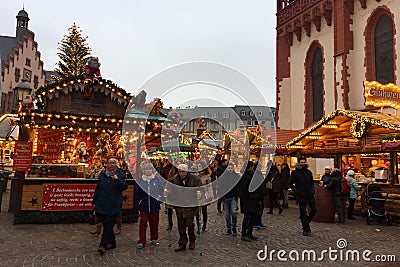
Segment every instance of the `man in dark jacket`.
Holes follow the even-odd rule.
[[[188,236],[187,238],[186,228],[188,228],[189,242],[189,249],[192,250],[195,248],[195,242],[196,238],[194,228],[194,218],[199,211],[199,207],[175,207],[177,219],[179,235],[180,237],[178,243],[178,247],[174,250],[177,252],[185,250],[188,242]],[[180,164],[178,167],[178,174],[173,177],[171,182],[174,184],[185,187],[201,187],[202,185],[200,178],[197,176],[188,172],[188,166],[185,164]],[[174,197],[179,197],[178,195]]]
[[[332,177],[327,187],[331,189],[332,191],[333,196],[337,213],[338,213],[338,218],[340,223],[344,225],[346,218],[346,202],[348,198],[348,195],[343,194],[342,191],[342,187],[341,182],[342,178],[342,174],[339,169],[334,169],[331,175]]]
[[[222,176],[224,179],[228,179],[231,181],[238,181],[238,183],[227,193],[223,196],[224,207],[226,214],[226,222],[227,230],[226,234],[228,235],[232,234],[237,236],[237,228],[236,230],[237,222],[237,202],[239,195],[240,184],[239,183],[240,178],[238,174],[234,170],[234,166],[230,163],[227,167],[226,172],[223,173]]]
[[[290,176],[290,169],[288,164],[287,163],[283,163],[282,166],[282,172],[281,170],[282,176],[282,183],[283,191],[282,189],[283,197],[283,208],[288,208],[288,192]]]
[[[226,159],[222,159],[220,164],[216,170],[216,172],[215,174],[217,179],[224,173],[226,169],[228,164],[228,160]],[[219,198],[217,202],[217,211],[222,214],[221,207],[223,203],[223,198]],[[218,194],[218,188],[216,188],[216,194]]]
[[[315,191],[314,190],[313,173],[308,169],[308,165],[305,158],[299,158],[298,163],[296,163],[296,169],[292,172],[289,183],[290,187],[294,191],[299,208],[302,227],[304,236],[309,236],[311,232],[310,225],[309,225],[317,211],[314,196]],[[307,205],[309,206],[310,211],[307,215]]]

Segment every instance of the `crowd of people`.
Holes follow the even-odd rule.
[[[159,213],[163,206],[168,216],[168,223],[167,230],[171,231],[174,226],[173,214],[175,210],[179,239],[175,252],[186,250],[187,246],[191,250],[195,249],[196,236],[207,230],[208,216],[208,205],[216,200],[218,212],[225,212],[227,235],[238,235],[238,228],[237,215],[239,211],[243,214],[243,220],[241,226],[241,239],[247,243],[259,239],[253,234],[253,230],[267,227],[262,222],[265,196],[269,201],[269,210],[267,214],[273,215],[276,207],[280,215],[289,205],[288,189],[292,189],[299,209],[303,236],[309,236],[311,232],[310,223],[317,211],[314,196],[314,180],[305,158],[299,158],[294,170],[291,172],[288,164],[284,162],[268,162],[267,173],[263,174],[261,165],[256,162],[249,161],[245,167],[242,176],[235,171],[235,165],[226,159],[217,158],[212,164],[208,164],[204,161],[197,161],[189,164],[179,160],[152,161],[144,161],[140,166],[140,177],[135,178],[135,200],[139,213],[139,235],[136,248],[141,249],[147,245],[146,232],[149,224],[151,245],[157,245],[159,236]],[[117,168],[115,158],[110,158],[105,169],[101,173],[94,195],[93,202],[96,214],[100,219],[103,231],[98,251],[102,255],[108,250],[116,247],[115,234],[113,228],[122,212],[122,191],[127,188],[126,176],[124,172]],[[341,188],[342,176],[340,171],[327,167],[320,183],[332,190],[340,222],[344,224],[346,201],[349,200],[348,219],[354,219],[352,214],[357,193],[358,186],[354,179],[354,172],[348,171],[346,177],[351,185],[351,191],[349,195],[344,195]],[[175,185],[179,187],[187,187],[202,188],[194,193],[199,205],[177,205],[171,200],[181,198],[170,185]],[[232,181],[232,186],[225,192],[217,181]],[[253,191],[250,186],[253,181],[262,181]]]

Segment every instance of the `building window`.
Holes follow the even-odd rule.
[[[253,111],[250,111],[249,114],[250,116],[254,116],[254,115]]]
[[[258,111],[258,116],[262,116],[263,112],[262,114],[262,111]]]
[[[247,126],[252,126],[252,120],[248,120],[247,122]]]
[[[31,60],[28,58],[26,58],[26,62],[25,65],[31,67]]]
[[[241,111],[241,116],[246,116],[246,111],[244,110]]]
[[[393,26],[392,20],[387,14],[383,14],[377,22],[374,34],[375,52],[376,79],[376,80],[382,84],[393,83],[394,81],[394,57]]]
[[[15,68],[15,82],[18,83],[21,75],[20,69],[19,68]]]
[[[322,102],[323,104],[322,77],[322,63],[323,65],[322,58],[322,51],[319,47],[315,50],[314,54],[311,68],[312,68],[311,72],[312,76],[312,88],[313,110],[313,122],[315,122],[321,119],[323,115],[323,107]]]
[[[229,113],[228,112],[224,112],[222,117],[225,118],[229,118]]]
[[[254,123],[255,126],[259,125],[258,124],[258,120],[255,120]]]
[[[218,118],[218,112],[214,112],[212,116],[212,118]]]
[[[39,77],[35,75],[34,78],[33,83],[34,81],[34,89],[37,89],[38,87],[39,82],[38,78]]]

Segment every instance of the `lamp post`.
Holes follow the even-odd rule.
[[[18,113],[19,120],[18,125],[19,132],[18,135],[18,141],[29,141],[29,127],[25,126],[25,124],[27,113],[22,108],[22,102],[26,96],[31,94],[32,90],[31,86],[26,80],[22,80],[14,89],[14,96],[13,111]],[[11,192],[11,197],[10,202],[9,211],[15,214],[20,212],[21,208],[22,196],[23,185],[25,178],[25,171],[15,171],[14,180],[12,183]]]

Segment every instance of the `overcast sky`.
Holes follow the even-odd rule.
[[[107,0],[89,1],[70,0],[66,1],[31,0],[0,0],[1,5],[0,28],[0,35],[15,36],[16,16],[24,4],[30,18],[29,29],[33,31],[46,70],[53,70],[58,59],[56,55],[58,44],[74,21],[82,30],[84,35],[88,37],[88,43],[94,56],[98,56],[101,64],[101,71],[103,78],[109,79],[134,95],[148,79],[167,68],[184,63],[196,61],[214,62],[228,66],[244,74],[256,84],[265,98],[265,100],[243,88],[238,93],[245,96],[249,104],[275,106],[275,49],[276,1],[266,0],[243,1],[239,0],[157,0],[111,1]],[[220,89],[210,85],[195,85],[182,86],[178,94],[165,95],[163,99],[166,106],[181,106],[197,104],[206,105],[215,105],[219,103],[226,105],[245,104],[236,96],[223,92],[215,93]],[[145,88],[149,93],[148,100],[158,95],[150,88]],[[179,97],[179,95],[192,96],[188,98]]]

